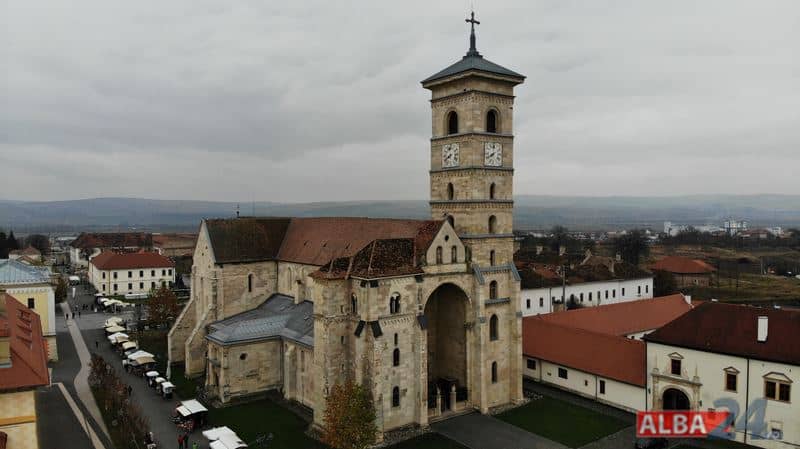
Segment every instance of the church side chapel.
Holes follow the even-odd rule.
[[[432,134],[430,141],[430,220],[411,220],[339,217],[325,218],[256,218],[206,219],[201,224],[192,267],[191,299],[169,333],[169,363],[183,363],[187,376],[203,376],[208,396],[219,405],[272,390],[313,410],[314,426],[322,427],[327,394],[333,386],[350,379],[369,388],[375,403],[379,434],[405,426],[422,426],[469,409],[489,413],[493,408],[522,402],[520,278],[513,262],[513,115],[514,87],[524,82],[525,77],[485,59],[476,48],[474,13],[467,21],[471,27],[468,52],[458,61],[421,82],[431,92]]]

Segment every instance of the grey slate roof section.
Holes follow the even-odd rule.
[[[294,298],[279,294],[273,294],[262,303],[259,307],[211,324],[206,339],[222,345],[229,345],[273,339],[286,339],[313,348],[314,343],[313,332],[313,303],[308,300],[294,305]]]
[[[471,70],[477,70],[510,77],[524,79],[525,76],[501,66],[486,59],[479,55],[468,55],[455,63],[437,73],[427,78],[421,82],[423,84]]]
[[[44,283],[46,284],[50,282],[50,273],[47,268],[41,267],[30,266],[13,259],[0,259],[0,284],[6,284],[10,285],[21,284],[39,284]]]

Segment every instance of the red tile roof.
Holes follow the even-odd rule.
[[[49,384],[49,374],[47,364],[47,354],[39,316],[8,294],[0,295],[0,301],[5,301],[6,315],[0,314],[0,336],[9,338],[11,357],[11,367],[5,368],[0,368],[0,391],[35,387]]]
[[[119,253],[109,251],[102,253],[91,259],[90,263],[101,270],[118,270],[148,268],[174,268],[174,263],[168,258],[153,252]]]
[[[207,219],[205,223],[216,263],[252,262],[275,259],[285,236],[290,220],[289,218],[270,217],[244,217],[231,219]]]
[[[69,245],[75,248],[89,249],[96,248],[148,248],[152,246],[152,237],[151,233],[132,232],[128,233],[83,233]]]
[[[565,367],[579,370],[642,387],[646,386],[646,347],[644,342],[636,340],[579,329],[546,321],[544,315],[523,318],[523,355],[548,361]]]
[[[11,251],[8,253],[12,255],[29,256],[41,256],[41,252],[37,249],[31,246],[25,247],[27,248],[16,250]]]
[[[437,221],[428,220],[382,219],[358,217],[322,217],[318,218],[292,218],[278,256],[279,260],[320,266],[335,258],[342,257],[350,257],[376,239],[422,238],[423,242],[427,238],[429,243],[432,236],[430,230],[437,227]]]
[[[712,352],[800,366],[800,345],[797,340],[800,335],[800,315],[798,311],[711,302],[706,302],[656,331],[646,336],[645,341],[666,344],[703,351]],[[759,315],[768,317],[768,328],[766,342],[757,342],[757,323]]]
[[[677,274],[706,274],[715,271],[714,267],[703,261],[679,256],[667,256],[648,267],[652,270],[664,271]]]
[[[692,309],[681,293],[667,296],[578,309],[548,314],[539,316],[544,320],[548,322],[610,335],[622,336],[657,329],[674,320]]]

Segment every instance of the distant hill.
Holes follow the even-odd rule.
[[[98,198],[94,199],[42,202],[0,200],[0,228],[11,228],[19,232],[75,231],[87,229],[104,230],[128,228],[194,230],[203,217],[233,217],[239,203],[241,215],[290,216],[352,216],[428,218],[427,200],[330,202],[285,204],[266,202],[223,202],[139,199],[133,198]],[[515,226],[519,229],[543,229],[558,224],[577,230],[613,229],[648,226],[660,230],[665,220],[683,224],[720,224],[728,217],[747,220],[754,226],[800,226],[800,195],[707,195],[656,197],[580,197],[522,195],[515,198]]]

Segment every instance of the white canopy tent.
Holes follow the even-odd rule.
[[[122,345],[123,350],[125,350],[134,349],[138,347],[137,343],[134,341],[125,341],[127,342],[123,342]]]
[[[214,441],[219,439],[223,435],[236,435],[233,430],[226,426],[216,427],[202,432],[202,435],[210,441]]]
[[[118,317],[111,317],[106,320],[104,324],[104,327],[118,326],[124,321],[122,318]]]
[[[210,449],[236,449],[249,447],[235,434],[232,435],[228,434],[220,436],[220,438],[210,443]]]
[[[182,401],[176,410],[184,417],[192,415],[196,413],[205,412],[209,411],[198,401],[193,399],[192,400]]]
[[[129,340],[129,336],[126,334],[121,332],[117,332],[117,333],[112,334],[107,337],[109,341],[113,344],[121,343],[125,342]]]
[[[154,355],[145,351],[141,350],[139,350],[129,355],[128,358],[129,360],[133,360],[144,357],[150,357],[150,358],[154,357]]]
[[[120,332],[124,332],[126,329],[120,326],[116,325],[114,326],[107,327],[106,326],[105,331],[111,334]]]

